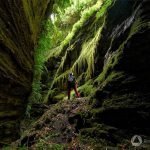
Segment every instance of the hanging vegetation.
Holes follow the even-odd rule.
[[[61,44],[61,48],[60,46],[59,49],[50,56],[57,56],[61,55],[65,50],[65,53],[63,57],[60,65],[56,73],[53,84],[55,84],[55,81],[58,85],[59,81],[60,81],[61,84],[65,78],[66,78],[69,71],[72,71],[79,74],[83,71],[83,68],[88,68],[84,71],[86,71],[86,78],[89,79],[92,75],[94,72],[94,56],[98,41],[99,41],[101,33],[101,30],[105,22],[105,18],[103,17],[104,13],[109,6],[110,6],[112,1],[110,0],[103,2],[102,4],[102,1],[99,1],[87,11],[87,10],[84,11],[80,20],[75,24],[74,25],[72,30]],[[93,16],[95,17],[97,21],[91,24],[91,28],[90,30],[89,28],[89,33],[92,28],[93,30],[92,37],[93,38],[85,37],[84,42],[81,48],[80,53],[79,55],[75,56],[76,50],[75,45],[76,41],[72,44],[68,45],[69,47],[67,50],[63,48],[74,38],[76,38],[74,36],[79,30],[83,28],[87,21],[91,16]],[[69,52],[70,50],[74,58],[75,57],[74,62],[72,59],[72,66],[65,72],[64,73],[65,68],[65,64],[67,64],[68,59],[66,58],[71,57]],[[98,26],[95,24],[99,23],[99,25]],[[99,17],[99,21],[98,19]]]

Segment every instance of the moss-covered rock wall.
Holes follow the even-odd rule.
[[[84,128],[93,128],[96,133],[98,132],[97,139],[101,138],[107,141],[110,141],[115,144],[121,142],[122,139],[129,139],[135,134],[137,134],[149,136],[150,130],[149,131],[150,107],[149,99],[150,93],[150,72],[149,68],[150,64],[150,54],[149,50],[150,32],[150,0],[114,0],[108,8],[104,10],[105,2],[99,10],[97,10],[86,19],[68,43],[63,48],[59,56],[63,56],[56,68],[56,74],[54,80],[54,88],[60,88],[59,84],[63,84],[69,72],[73,71],[77,77],[80,85],[86,84],[84,90],[90,87],[91,91],[92,107],[91,113],[89,116],[87,123]],[[89,129],[86,129],[83,136],[87,136],[96,137],[91,133],[87,133]],[[104,125],[104,129],[101,130],[95,127]],[[113,127],[113,130],[107,131],[109,126]],[[97,18],[98,14],[103,14],[102,16]],[[94,61],[92,61],[91,57],[94,57]],[[103,133],[103,137],[99,136]]]
[[[41,0],[43,1],[35,0],[1,0],[0,3],[0,143],[6,143],[11,141],[15,139],[19,134],[19,123],[20,119],[24,112],[28,97],[31,91],[31,86],[33,73],[34,57],[34,49],[37,43],[38,35],[39,34],[41,21],[48,15],[48,10],[52,5],[53,0]]]
[[[98,60],[96,63],[97,69],[101,64],[100,55],[102,59],[103,68],[98,77],[95,81],[95,86],[97,87],[97,91],[93,98],[96,99],[95,103],[93,106],[93,112],[96,122],[117,128],[114,130],[115,134],[110,132],[108,134],[112,139],[121,141],[124,138],[130,139],[134,134],[145,135],[149,136],[149,128],[150,124],[147,122],[150,118],[150,110],[149,112],[150,105],[149,101],[150,87],[150,82],[149,77],[150,73],[149,69],[150,61],[149,45],[150,37],[150,28],[149,24],[150,18],[149,19],[150,10],[149,8],[150,4],[149,0],[141,1],[125,1],[117,0],[115,4],[108,10],[105,27],[102,32],[102,38],[99,45],[97,53]],[[119,138],[115,137],[118,133]]]
[[[150,104],[149,100],[150,96],[150,72],[149,68],[150,64],[150,48],[149,44],[150,38],[150,0],[117,0],[113,1],[109,0],[105,0],[103,4],[98,3],[90,9],[90,14],[89,12],[74,25],[72,31],[61,44],[60,46],[51,50],[49,55],[50,57],[46,65],[47,67],[47,72],[42,76],[42,80],[49,78],[48,87],[45,91],[45,102],[56,103],[55,99],[61,101],[56,104],[52,105],[47,112],[24,133],[21,139],[17,141],[17,144],[32,146],[32,148],[43,147],[48,148],[54,146],[63,146],[58,144],[62,144],[73,149],[93,149],[97,150],[102,149],[106,149],[106,147],[111,146],[110,149],[134,149],[131,143],[131,138],[136,134],[140,135],[144,141],[145,140],[150,139]],[[81,93],[82,98],[78,99],[62,100],[66,94],[63,94],[64,87],[63,86],[70,71],[73,71],[77,78],[80,87],[78,89]],[[143,143],[139,149],[149,149],[149,143]],[[48,92],[46,90],[50,88]],[[74,127],[72,131],[70,129]]]

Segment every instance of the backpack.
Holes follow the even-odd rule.
[[[74,87],[75,85],[75,81],[76,83],[75,77],[73,75],[69,75],[68,78],[68,86],[70,87]]]
[[[75,81],[75,77],[73,75],[69,75],[68,77],[68,81],[71,82]]]

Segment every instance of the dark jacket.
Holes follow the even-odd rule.
[[[74,88],[76,84],[76,80],[74,76],[72,75],[70,76],[69,74],[68,79],[68,83],[67,81],[68,89]]]

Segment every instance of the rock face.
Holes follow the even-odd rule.
[[[136,1],[125,1],[117,0],[115,3],[108,11],[105,27],[102,32],[102,38],[99,45],[97,53],[98,58],[101,56],[103,59],[103,70],[101,71],[97,85],[98,89],[95,95],[96,102],[94,108],[95,106],[96,111],[93,111],[95,118],[95,122],[102,123],[107,126],[111,126],[116,128],[117,130],[113,132],[108,132],[108,134],[114,141],[121,140],[122,138],[126,138],[129,140],[135,134],[145,135],[150,136],[150,125],[148,120],[150,119],[150,104],[149,100],[150,92],[150,78],[149,80],[150,72],[149,68],[150,62],[150,48],[149,44],[150,38],[150,28],[149,24],[150,18],[150,1],[146,0]],[[102,64],[99,58],[96,64],[97,68]],[[120,137],[120,139],[116,138],[117,133]],[[127,7],[128,13],[126,10]]]
[[[100,17],[96,19],[96,12],[91,15],[74,34],[74,35],[70,42],[64,46],[61,52],[61,56],[64,56],[61,62],[58,57],[48,62],[49,71],[53,71],[57,73],[62,80],[65,78],[65,73],[71,68],[77,64],[77,70],[76,74],[86,83],[84,90],[87,90],[89,95],[90,90],[92,90],[92,95],[89,100],[82,98],[78,100],[74,99],[73,101],[61,101],[57,104],[51,105],[50,109],[26,132],[18,142],[22,145],[27,145],[34,149],[44,145],[46,150],[52,146],[57,146],[62,143],[69,147],[68,144],[79,145],[79,147],[70,147],[73,149],[79,148],[88,149],[102,149],[107,145],[115,146],[115,148],[120,146],[120,149],[123,149],[122,145],[127,149],[132,149],[130,140],[133,135],[137,134],[141,135],[144,139],[150,138],[150,105],[149,101],[150,95],[150,70],[149,72],[150,60],[149,44],[150,38],[150,27],[149,23],[150,19],[150,0],[115,0],[107,10],[102,7],[106,12]],[[83,77],[86,72],[88,64],[86,57],[84,60],[85,64],[81,63],[83,58],[82,52],[84,52],[85,57],[93,45],[95,46],[94,65],[95,70],[93,70],[90,81],[88,81]],[[82,51],[82,49],[85,45],[88,48]],[[54,87],[58,87],[57,81]],[[58,98],[63,96],[57,95]]]
[[[150,17],[149,16],[150,12],[149,5],[150,7],[150,2],[145,0],[146,1],[139,1],[134,3],[134,1],[128,2],[129,6],[135,6],[130,8],[135,10],[128,14],[124,14],[123,18],[121,16],[122,21],[120,23],[120,16],[119,12],[115,14],[116,8],[118,11],[116,4],[109,9],[107,18],[106,29],[103,30],[103,35],[102,41],[106,43],[104,45],[100,44],[98,54],[101,55],[100,49],[101,50],[105,51],[103,70],[100,76],[104,78],[100,80],[101,87],[100,85],[99,90],[108,93],[106,101],[104,101],[102,105],[106,107],[108,105],[116,108],[120,107],[120,109],[126,107],[133,109],[138,106],[140,112],[141,108],[146,113],[149,106],[148,102],[150,91],[150,82],[149,77],[150,73],[149,69],[150,61],[149,49],[150,31],[149,21]],[[122,120],[126,121],[125,118]],[[116,3],[120,1],[118,0]],[[113,13],[115,16],[114,18]]]
[[[38,34],[40,30],[40,24],[43,19],[48,12],[47,9],[53,2],[49,0],[40,1],[30,0],[32,1],[24,0],[1,0],[0,3],[0,63],[0,143],[6,143],[16,139],[19,134],[19,121],[24,112],[28,97],[30,93],[31,89],[34,60],[33,56],[35,47],[37,42]]]
[[[150,116],[150,104],[149,100],[150,96],[150,72],[149,68],[150,64],[150,48],[149,44],[150,38],[150,0],[116,0],[104,15],[105,17],[105,22],[101,17],[97,23],[94,15],[84,23],[82,28],[78,31],[70,41],[70,43],[65,47],[63,52],[66,50],[63,61],[64,62],[58,69],[57,73],[63,76],[65,75],[61,72],[67,72],[70,67],[77,65],[76,61],[82,52],[81,50],[84,42],[89,40],[94,34],[94,29],[96,29],[97,25],[101,26],[103,20],[104,22],[99,41],[96,48],[95,61],[95,70],[92,76],[93,86],[97,89],[92,98],[96,101],[93,102],[93,109],[83,128],[83,132],[80,133],[85,137],[97,138],[99,143],[105,143],[114,144],[121,143],[122,139],[126,139],[130,142],[131,137],[135,134],[150,136],[150,122],[149,124]],[[81,72],[86,72],[87,65],[83,65]],[[79,76],[83,73],[77,71],[78,76],[81,78],[85,76]],[[79,71],[80,69],[81,62],[77,67]],[[105,128],[97,128],[100,126]],[[87,54],[89,49],[86,50]]]

